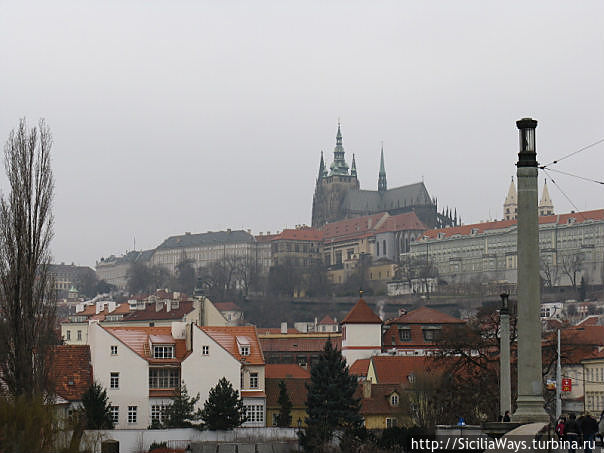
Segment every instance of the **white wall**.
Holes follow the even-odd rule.
[[[192,341],[192,353],[181,363],[181,373],[182,379],[186,385],[189,395],[195,396],[198,392],[200,395],[200,400],[197,407],[203,408],[203,404],[206,400],[209,394],[209,390],[217,384],[220,378],[225,377],[229,380],[235,389],[240,391],[240,377],[241,364],[237,360],[197,326],[193,326]],[[209,345],[209,355],[206,356],[202,355],[202,346]]]
[[[101,327],[95,321],[89,325],[89,343],[91,351],[91,358],[93,367],[94,379],[106,389],[109,400],[112,406],[119,406],[119,421],[116,427],[126,429],[147,428],[150,423],[148,372],[148,362],[120,341]],[[119,389],[110,389],[110,372],[119,372]],[[128,423],[128,406],[137,406],[137,423]],[[118,351],[116,356],[111,355],[111,345],[117,345]]]
[[[368,358],[381,352],[381,343],[382,337],[380,324],[345,324],[345,335],[342,336],[342,354],[347,361],[348,365],[352,365],[356,360],[361,359]]]

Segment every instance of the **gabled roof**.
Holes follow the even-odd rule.
[[[423,306],[409,312],[397,318],[386,321],[386,324],[464,324],[464,321],[437,310],[436,310]]]
[[[389,415],[393,414],[400,415],[406,409],[399,404],[399,406],[392,406],[390,403],[390,397],[393,393],[397,393],[400,397],[402,393],[402,386],[399,384],[371,384],[371,398],[363,398],[362,388],[362,384],[358,386],[355,397],[361,399],[361,406],[360,413],[365,416],[370,415]]]
[[[373,356],[371,360],[376,376],[378,384],[401,384],[405,386],[410,385],[409,376],[413,374],[417,374],[424,371],[429,366],[428,359],[424,357],[408,356]]]
[[[241,308],[233,302],[218,302],[213,305],[220,311],[241,311]]]
[[[257,334],[255,326],[204,326],[199,328],[201,329],[235,358],[239,361],[252,365],[264,365],[265,363],[263,354]],[[240,351],[239,344],[242,344],[243,339],[250,348],[250,353],[246,356],[241,356]]]
[[[367,304],[364,299],[360,298],[355,305],[341,322],[341,324],[382,324],[382,321],[373,311]]]
[[[321,325],[335,325],[336,323],[336,321],[328,315],[325,315],[322,319],[318,324]]]
[[[51,376],[56,394],[68,401],[77,401],[81,400],[82,396],[93,382],[90,348],[89,345],[59,345],[52,348],[52,355],[53,353]]]
[[[323,237],[323,232],[314,228],[308,227],[302,227],[304,228],[288,229],[284,229],[280,234],[273,235],[272,240],[285,240],[308,241],[321,241]]]
[[[122,314],[124,315],[130,312],[130,308],[128,303],[116,304],[116,308],[109,313],[107,303],[104,307],[104,309],[97,314],[96,311],[96,304],[90,304],[92,305],[87,305],[83,311],[72,314],[72,316],[82,316],[93,317],[93,319],[104,320],[107,315],[113,315]]]
[[[409,212],[387,217],[384,223],[375,231],[379,233],[383,232],[411,230],[421,231],[425,231],[426,227],[418,218],[415,212]]]
[[[367,375],[370,362],[370,359],[357,359],[352,365],[349,369],[349,373],[352,375],[366,377]]]
[[[173,339],[172,334],[171,327],[126,326],[112,327],[100,326],[115,337],[142,358],[153,363],[180,363],[188,354],[186,347],[185,339]],[[175,358],[171,359],[157,359],[153,357],[153,352],[149,346],[150,343],[159,345],[174,344],[174,352]]]
[[[296,364],[266,364],[265,369],[265,379],[310,379],[310,375],[309,371]]]

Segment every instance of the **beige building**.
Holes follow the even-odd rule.
[[[101,258],[96,264],[96,269],[97,277],[116,287],[119,290],[124,290],[127,288],[128,274],[131,264],[136,263],[143,263],[147,264],[154,250],[147,250],[145,251],[132,251],[118,257],[112,255],[106,258]]]
[[[450,283],[460,283],[482,281],[516,282],[517,274],[517,222],[512,219],[425,231],[416,241],[411,244],[409,253],[401,256],[416,258],[428,258],[435,264],[440,278]],[[573,276],[577,285],[583,276],[591,284],[599,284],[603,283],[604,267],[604,209],[539,217],[539,242],[541,258],[541,274],[547,286],[571,285]]]
[[[585,410],[598,419],[604,408],[604,345],[594,357],[582,361],[584,372],[585,404]]]

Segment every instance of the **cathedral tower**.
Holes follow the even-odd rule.
[[[539,216],[554,215],[554,209],[553,204],[551,200],[547,186],[547,182],[545,180],[543,189],[542,196],[538,206]]]
[[[504,220],[512,220],[517,218],[517,210],[518,206],[517,197],[517,193],[516,188],[513,177],[511,181],[507,196],[504,203]]]
[[[385,168],[384,161],[383,144],[382,147],[381,152],[380,167],[378,179],[378,192],[382,193],[387,191],[387,184]]]

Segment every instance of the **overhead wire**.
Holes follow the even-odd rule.
[[[604,138],[598,140],[575,151],[564,156],[549,163],[544,165],[544,167],[547,167],[551,165],[557,164],[561,161],[566,159],[591,148],[599,144],[604,143]]]

